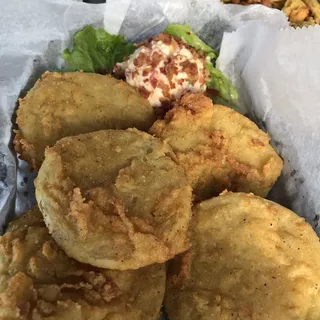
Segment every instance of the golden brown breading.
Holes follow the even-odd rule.
[[[187,231],[191,215],[191,188],[188,183],[183,170],[172,159],[173,152],[166,144],[146,133],[134,129],[124,130],[108,130],[61,139],[54,147],[46,150],[46,156],[36,181],[36,196],[47,226],[55,239],[68,255],[82,262],[105,268],[125,270],[138,268],[154,263],[163,263],[189,248]]]
[[[283,11],[289,19],[291,23],[295,23],[298,24],[303,23],[308,16],[310,11],[307,5],[301,0],[287,0],[284,6]]]
[[[12,222],[6,234],[0,238],[0,320],[7,320],[97,320],[157,320],[159,315],[165,288],[165,270],[164,265],[153,265],[139,270],[122,272],[95,268],[88,265],[81,264],[67,256],[57,245],[49,234],[42,219],[40,211],[35,207],[16,221]]]
[[[211,99],[201,94],[194,94],[190,93],[183,96],[180,102],[176,104],[172,110],[167,113],[164,120],[157,120],[149,132],[164,140],[171,146],[177,157],[181,166],[183,166],[196,195],[202,200],[217,195],[224,190],[250,192],[265,197],[280,174],[283,166],[282,160],[269,144],[269,137],[247,118],[231,109],[220,105],[213,105]]]
[[[188,254],[175,260],[169,271],[165,301],[165,306],[170,320],[197,320],[201,319],[230,320],[320,320],[320,246],[319,239],[309,224],[289,210],[277,204],[251,194],[237,193],[226,193],[218,197],[203,202],[194,207],[191,229],[192,249]]]
[[[46,72],[29,92],[24,99],[20,99],[20,104],[17,114],[17,123],[19,128],[14,141],[16,151],[21,154],[21,159],[28,161],[34,169],[39,169],[44,157],[44,151],[46,146],[53,146],[56,141],[64,137],[106,129],[124,129],[135,127],[141,130],[148,130],[155,120],[155,115],[148,101],[141,96],[136,90],[124,82],[111,77],[94,74],[77,72],[65,73],[52,73]]]

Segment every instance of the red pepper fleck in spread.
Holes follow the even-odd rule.
[[[157,107],[167,105],[179,99],[181,95],[187,92],[205,92],[207,74],[205,68],[205,57],[194,49],[190,47],[182,41],[162,32],[158,37],[152,38],[140,44],[137,50],[125,61],[116,65],[115,70],[123,70],[127,82],[131,85],[138,88],[139,92],[148,99],[152,106]]]

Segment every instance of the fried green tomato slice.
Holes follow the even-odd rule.
[[[320,319],[320,246],[319,239],[309,224],[289,210],[277,204],[251,194],[237,193],[226,193],[220,196],[200,203],[194,208],[191,229],[192,248],[187,254],[176,259],[170,268],[165,300],[165,306],[170,320],[186,319],[191,320],[206,319],[233,320],[272,320],[313,320]]]
[[[159,315],[165,288],[165,269],[163,264],[149,266],[138,270],[124,271],[117,271],[96,268],[89,265],[82,264],[67,256],[58,246],[49,234],[38,207],[34,207],[17,220],[11,223],[5,235],[0,238],[0,320],[7,320],[112,320],[157,320]]]
[[[55,146],[46,150],[46,156],[36,181],[36,195],[38,203],[51,234],[68,255],[82,262],[105,268],[124,270],[135,269],[155,263],[163,263],[189,248],[187,231],[191,215],[191,201],[192,193],[183,170],[174,161],[172,149],[158,139],[135,129],[126,130],[109,130],[65,138],[58,141]]]
[[[20,100],[16,121],[18,125],[14,142],[16,151],[20,154],[20,158],[30,163],[32,169],[39,169],[44,157],[44,151],[47,146],[53,146],[56,141],[64,137],[106,129],[125,129],[133,127],[143,130],[148,130],[155,120],[155,114],[148,101],[141,96],[137,91],[126,83],[109,76],[81,72],[59,73],[46,72],[24,98]]]
[[[241,192],[251,192],[262,197],[266,197],[269,191],[280,174],[283,167],[283,162],[269,143],[270,138],[251,121],[239,113],[227,107],[219,105],[213,105],[212,100],[202,94],[189,93],[183,96],[181,100],[168,112],[163,120],[156,121],[149,132],[164,140],[171,146],[179,161],[180,165],[184,167],[190,183],[198,200],[203,200],[217,195],[226,189],[230,191]]]

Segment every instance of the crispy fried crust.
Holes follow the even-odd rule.
[[[201,199],[206,199],[217,195],[225,189],[233,191],[252,192],[258,195],[265,197],[280,174],[283,166],[282,160],[269,144],[269,137],[247,118],[229,108],[218,105],[213,105],[211,99],[201,94],[186,94],[182,98],[166,116],[164,120],[159,120],[150,128],[150,133],[166,141],[173,149],[180,163],[184,168],[196,195]]]
[[[320,319],[320,244],[317,236],[309,224],[289,210],[279,205],[251,194],[237,193],[226,193],[218,197],[200,203],[194,208],[191,229],[192,250],[189,254],[175,259],[169,271],[165,301],[165,306],[170,320],[186,319],[191,320],[207,319],[232,320],[315,320]]]
[[[135,127],[141,130],[148,130],[155,120],[155,115],[148,101],[141,96],[136,90],[125,83],[109,76],[77,72],[65,73],[52,73],[46,72],[24,98],[19,100],[20,104],[17,113],[17,122],[19,129],[16,133],[14,141],[16,151],[20,154],[21,159],[28,161],[33,169],[39,169],[44,157],[45,146],[53,146],[56,141],[64,137],[106,129],[124,129]]]
[[[155,265],[138,270],[121,272],[95,268],[88,265],[81,264],[67,256],[57,245],[48,232],[43,221],[40,211],[35,207],[16,221],[12,222],[6,234],[0,238],[0,320],[73,320],[89,319],[96,320],[125,320],[129,319],[140,320],[157,320],[162,302],[165,284],[165,270],[164,265]]]
[[[105,268],[125,270],[138,268],[154,263],[161,263],[188,249],[189,245],[187,231],[191,214],[191,190],[183,171],[168,154],[173,154],[171,149],[158,139],[134,129],[123,131],[109,130],[62,139],[52,148],[46,150],[46,156],[36,181],[36,196],[47,226],[55,239],[68,255],[82,262]]]

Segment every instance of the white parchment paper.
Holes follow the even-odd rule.
[[[35,202],[33,181],[35,174],[29,172],[26,164],[18,159],[12,148],[12,131],[15,120],[14,114],[18,97],[26,93],[45,70],[57,70],[62,67],[61,54],[62,50],[69,45],[73,34],[88,24],[98,27],[103,27],[111,33],[120,33],[130,40],[139,41],[163,31],[168,23],[187,23],[210,45],[221,50],[218,65],[233,81],[240,93],[242,105],[246,107],[252,117],[271,135],[273,144],[285,161],[284,172],[270,195],[272,199],[291,208],[306,218],[319,231],[318,223],[320,208],[320,155],[320,131],[318,125],[320,121],[320,27],[297,30],[290,29],[285,16],[279,11],[260,6],[243,7],[232,5],[223,5],[217,0],[108,0],[106,4],[92,5],[70,0],[0,0],[0,196],[0,233],[6,221],[30,208]]]
[[[6,221],[30,208],[35,202],[33,181],[35,174],[30,173],[26,164],[22,161],[18,161],[12,147],[12,131],[15,120],[14,113],[18,97],[24,95],[32,86],[42,73],[47,70],[58,70],[61,66],[61,52],[69,43],[74,33],[88,24],[99,27],[103,27],[104,5],[91,5],[76,1],[66,0],[0,0],[1,11],[0,16],[0,234]]]
[[[69,0],[13,0],[9,1],[0,0],[2,7],[0,22],[0,119],[0,228],[4,225],[5,220],[25,211],[35,203],[33,181],[35,175],[29,172],[25,163],[17,160],[12,148],[12,125],[17,98],[25,93],[45,70],[56,70],[62,67],[61,52],[69,44],[74,33],[88,24],[98,27],[104,26],[107,31],[122,34],[131,41],[139,41],[163,31],[168,23],[188,23],[209,45],[221,50],[218,65],[233,80],[240,92],[242,104],[248,109],[250,114],[269,132],[278,151],[285,158],[285,168],[282,176],[271,194],[271,198],[293,209],[299,214],[304,216],[317,228],[319,206],[318,193],[320,186],[318,172],[320,161],[318,156],[319,132],[317,125],[320,115],[317,109],[319,95],[320,69],[319,57],[320,49],[319,27],[299,30],[290,29],[280,30],[289,26],[282,12],[259,6],[242,7],[231,5],[222,5],[219,1],[207,0],[160,0],[156,1],[142,0],[110,0],[101,5],[91,5]]]
[[[271,199],[292,209],[300,215],[305,217],[320,235],[319,217],[320,209],[320,94],[320,26],[295,30],[291,28],[279,31],[255,22],[238,29],[235,33],[225,35],[218,64],[222,71],[229,75],[241,90],[242,94],[253,118],[269,133],[273,140],[274,147],[283,158],[285,163],[283,173],[270,194]]]
[[[318,108],[320,97],[320,26],[300,29],[289,28],[287,21],[282,12],[259,6],[244,7],[232,5],[225,5],[213,0],[161,0],[151,2],[147,0],[112,0],[107,2],[104,23],[105,28],[111,32],[119,32],[132,41],[139,41],[162,31],[168,23],[188,23],[197,34],[211,46],[221,50],[217,66],[231,78],[239,90],[242,107],[247,109],[249,116],[257,122],[270,135],[273,145],[284,160],[284,168],[283,173],[270,194],[269,198],[292,209],[307,220],[320,235],[320,226],[318,226],[320,207],[320,137],[320,112]],[[126,13],[121,23],[113,24],[110,17],[111,7],[113,12]]]
[[[0,22],[0,154],[0,233],[7,221],[29,209],[35,202],[33,181],[36,173],[30,173],[27,164],[17,159],[17,155],[13,151],[12,142],[15,119],[15,112],[18,96],[24,96],[43,72],[47,70],[59,70],[62,66],[61,53],[63,49],[69,45],[74,34],[86,25],[90,24],[96,27],[103,27],[111,33],[121,33],[130,41],[139,41],[163,31],[168,23],[189,23],[198,34],[213,47],[219,48],[224,32],[236,30],[250,21],[261,21],[276,29],[288,26],[285,16],[279,11],[260,6],[244,7],[222,4],[217,0],[153,0],[108,0],[106,4],[94,5],[85,4],[79,1],[65,0],[0,0],[1,13]]]

